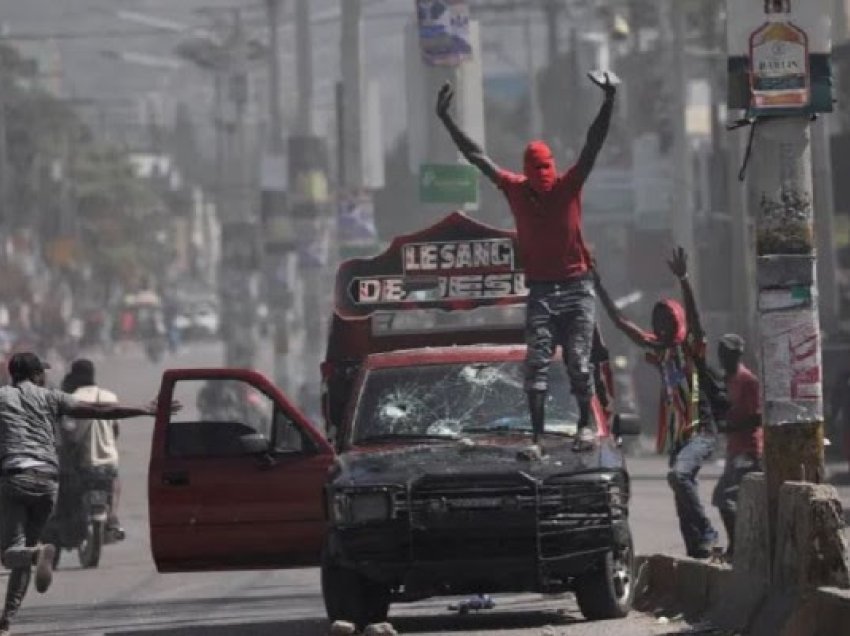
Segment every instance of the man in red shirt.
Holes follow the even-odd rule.
[[[715,449],[717,428],[715,410],[724,411],[727,403],[719,404],[723,392],[705,363],[706,338],[688,273],[687,253],[679,246],[668,263],[671,271],[679,280],[685,307],[671,298],[655,303],[652,313],[652,331],[646,331],[629,320],[620,312],[595,270],[596,287],[602,306],[616,327],[646,352],[647,360],[658,369],[661,381],[657,438],[657,451],[669,453],[669,470],[667,480],[674,494],[674,500],[687,555],[693,558],[709,558],[719,537],[706,513],[699,495],[698,474]]]
[[[579,412],[576,448],[580,450],[590,448],[595,438],[588,425],[593,385],[590,357],[595,325],[595,291],[590,273],[591,259],[582,235],[581,190],[591,171],[609,129],[616,89],[606,72],[604,83],[589,75],[590,79],[604,91],[605,98],[602,107],[588,132],[586,143],[575,165],[559,175],[550,147],[543,141],[531,141],[525,149],[523,175],[501,169],[486,155],[481,147],[460,130],[449,113],[454,91],[447,82],[438,93],[437,113],[464,157],[502,190],[507,199],[516,224],[520,255],[529,291],[527,306],[526,328],[528,348],[525,383],[535,444],[544,427],[549,365],[556,346],[561,346]]]
[[[741,482],[746,474],[760,470],[763,453],[763,434],[759,382],[755,375],[743,364],[744,340],[736,334],[727,334],[722,337],[718,346],[718,357],[724,373],[729,407],[721,430],[726,433],[727,443],[725,469],[716,486],[712,498],[712,503],[718,508],[728,536],[727,560],[733,555],[737,502]]]

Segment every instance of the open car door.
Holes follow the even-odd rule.
[[[193,369],[165,371],[161,385],[149,470],[149,512],[152,553],[159,572],[206,570],[280,568],[317,564],[325,530],[323,487],[335,454],[326,440],[265,376],[249,370]],[[184,408],[175,414],[169,414],[171,400],[179,400]]]

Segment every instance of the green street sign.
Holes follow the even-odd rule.
[[[472,166],[456,164],[422,164],[420,168],[419,189],[421,203],[448,204],[455,204],[478,203],[478,189],[477,170]]]

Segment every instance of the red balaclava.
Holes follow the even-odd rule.
[[[539,193],[548,192],[554,187],[557,177],[555,164],[551,150],[545,142],[537,140],[529,143],[526,147],[524,154],[524,173],[527,178],[532,189]]]
[[[678,301],[670,299],[665,299],[658,302],[656,307],[663,306],[667,311],[672,320],[673,333],[671,334],[672,340],[671,344],[677,345],[683,343],[687,335],[687,322],[686,313],[683,307]],[[658,336],[657,332],[655,335]]]

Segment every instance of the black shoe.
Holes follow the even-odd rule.
[[[56,547],[50,543],[40,546],[36,563],[35,576],[35,588],[40,593],[46,592],[52,583],[53,573],[53,565],[56,551]]]

